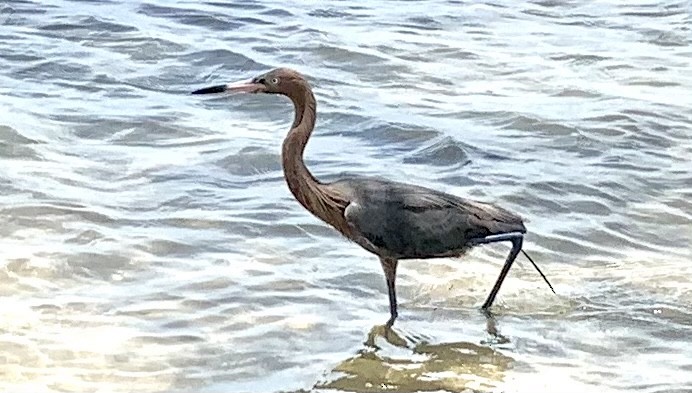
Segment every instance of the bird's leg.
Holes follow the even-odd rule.
[[[507,337],[500,333],[497,327],[497,322],[495,317],[490,310],[486,309],[480,309],[486,319],[486,332],[490,335],[491,339],[488,341],[484,340],[480,343],[487,344],[505,344],[511,342]]]
[[[507,258],[498,278],[495,283],[488,297],[482,306],[482,309],[488,309],[494,301],[501,286],[518,254],[521,250],[523,242],[523,234],[518,232],[503,234],[493,235],[478,239],[472,239],[471,244],[475,245],[492,243],[504,241],[512,241],[512,248]]]
[[[387,327],[391,327],[398,315],[397,310],[397,304],[395,287],[396,271],[398,260],[391,258],[380,258],[380,262],[382,266],[385,276],[388,289],[389,300],[390,308],[390,318],[386,325]]]

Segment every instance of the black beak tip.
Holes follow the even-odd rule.
[[[195,95],[202,94],[223,93],[226,89],[226,85],[216,85],[218,86],[214,86],[208,87],[193,91],[191,94]]]

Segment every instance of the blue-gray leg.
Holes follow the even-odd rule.
[[[397,303],[395,287],[395,282],[397,265],[398,261],[396,259],[388,258],[379,258],[385,275],[388,290],[390,309],[390,318],[387,323],[386,322],[387,327],[391,327],[398,315],[397,308]]]
[[[518,254],[521,250],[523,242],[523,234],[519,232],[509,233],[496,235],[492,235],[482,238],[470,240],[470,245],[476,245],[507,241],[511,241],[512,247],[498,278],[495,283],[488,297],[482,306],[482,309],[488,309],[494,301],[501,286]]]

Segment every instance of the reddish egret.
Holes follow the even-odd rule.
[[[303,152],[314,128],[316,117],[316,101],[309,83],[302,75],[292,69],[278,68],[250,80],[196,90],[191,94],[204,94],[228,92],[279,94],[290,98],[295,108],[295,118],[282,146],[282,161],[284,176],[290,190],[300,204],[314,215],[333,227],[343,235],[379,257],[387,283],[391,317],[386,325],[391,326],[398,315],[395,287],[396,272],[398,261],[404,259],[422,259],[460,256],[473,246],[499,242],[511,242],[512,247],[499,276],[481,309],[486,310],[491,306],[515,258],[521,250],[554,292],[551,284],[533,261],[522,249],[523,238],[526,229],[520,216],[496,206],[466,199],[423,187],[371,177],[352,177],[325,184],[315,178],[304,164]]]

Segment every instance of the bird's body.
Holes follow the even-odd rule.
[[[368,250],[381,257],[400,259],[420,259],[461,256],[470,247],[469,240],[490,235],[512,232],[526,232],[525,228],[520,217],[496,206],[466,199],[424,187],[377,178],[360,177],[340,180],[324,186],[345,196],[349,203],[344,212],[344,218],[354,230],[352,239]]]
[[[483,309],[490,307],[512,263],[521,249],[525,227],[520,216],[494,205],[470,200],[427,188],[373,177],[354,177],[323,184],[313,176],[304,164],[303,153],[314,127],[316,118],[316,101],[308,82],[296,71],[284,68],[279,68],[246,82],[210,87],[192,92],[196,94],[217,93],[227,91],[279,94],[289,97],[295,106],[295,118],[282,147],[282,166],[288,187],[300,204],[313,214],[368,251],[378,256],[385,273],[389,296],[391,317],[387,325],[392,324],[397,316],[395,280],[398,261],[404,259],[421,259],[459,256],[475,245],[511,240],[513,246],[500,275],[484,304]]]

